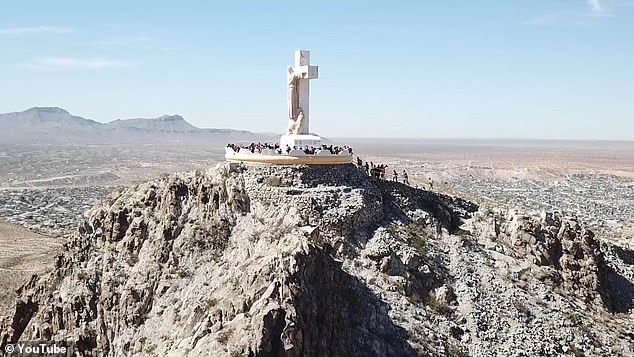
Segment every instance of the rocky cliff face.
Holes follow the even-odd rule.
[[[2,327],[1,345],[20,339],[61,339],[73,341],[81,353],[98,350],[100,355],[191,356],[361,356],[557,354],[571,352],[627,354],[634,351],[632,328],[632,261],[627,258],[630,251],[602,245],[574,219],[548,214],[540,219],[507,212],[485,212],[469,202],[408,187],[399,183],[371,179],[353,166],[248,167],[220,165],[214,170],[176,175],[128,189],[99,208],[95,208],[57,257],[54,271],[23,286],[12,319]]]

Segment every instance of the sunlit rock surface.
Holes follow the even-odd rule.
[[[20,339],[61,339],[73,341],[80,353],[97,350],[101,355],[194,356],[277,356],[552,355],[583,352],[587,355],[627,355],[634,352],[633,317],[632,252],[619,247],[599,245],[591,233],[573,218],[550,214],[532,218],[517,212],[485,212],[467,201],[409,187],[399,183],[372,179],[352,165],[286,167],[223,165],[211,170],[177,174],[128,189],[102,206],[94,208],[55,260],[55,270],[22,286],[13,316],[2,325],[1,345]]]

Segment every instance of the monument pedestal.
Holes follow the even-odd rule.
[[[318,149],[321,148],[321,139],[318,135],[304,134],[285,134],[280,137],[280,147],[282,151],[286,150],[287,146],[292,149],[295,147],[301,150],[306,147],[314,147]]]

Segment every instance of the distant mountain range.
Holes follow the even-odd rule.
[[[215,142],[266,141],[271,140],[271,135],[254,133],[242,130],[224,129],[206,129],[198,128],[192,125],[179,115],[164,115],[158,118],[152,118],[118,119],[105,124],[70,114],[67,110],[56,107],[34,107],[24,111],[12,113],[0,114],[0,143],[5,142],[15,143],[20,142],[29,142],[53,143],[62,142],[68,143],[95,142],[135,142],[139,141],[148,142],[181,141],[207,141],[211,140]]]
[[[163,115],[158,118],[150,119],[137,118],[135,119],[118,119],[104,125],[109,129],[137,130],[144,131],[175,132],[183,133],[190,132],[196,132],[202,130],[185,121],[184,118],[178,115]]]

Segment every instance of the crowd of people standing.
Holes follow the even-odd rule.
[[[370,176],[378,178],[385,179],[388,168],[388,164],[382,164],[376,165],[372,162],[366,161],[364,164],[363,160],[357,157],[357,166],[362,169]],[[401,175],[402,183],[410,185],[409,177],[406,171],[407,170],[403,170]],[[399,182],[399,175],[397,171],[393,169],[392,177],[392,181]]]
[[[271,143],[255,143],[239,145],[231,143],[226,146],[232,149],[236,153],[242,150],[247,150],[252,153],[261,153],[265,150],[271,150],[278,154],[287,154],[294,150],[300,150],[307,154],[311,155],[316,154],[321,151],[328,151],[333,155],[338,155],[342,153],[353,154],[353,148],[345,145],[343,146],[323,145],[318,148],[312,146],[296,147],[291,147],[287,145],[285,148],[280,147],[279,143],[269,144]],[[364,161],[358,157],[356,159],[357,168],[358,167],[372,177],[385,179],[388,172],[388,164],[376,164],[372,162]],[[402,170],[401,174],[394,168],[391,174],[392,176],[391,180],[395,182],[402,182],[403,184],[410,185],[409,176],[406,170]],[[430,177],[428,186],[433,190],[433,183]]]
[[[287,144],[285,148],[281,148],[279,143],[272,144],[268,143],[255,143],[239,145],[230,143],[226,146],[232,149],[236,153],[242,150],[247,150],[251,152],[260,154],[265,150],[272,150],[277,154],[289,153],[294,150],[300,150],[307,154],[311,155],[316,154],[322,151],[328,151],[333,155],[338,155],[344,153],[351,155],[353,154],[353,148],[347,145],[341,146],[326,145],[324,144],[319,147],[310,146],[306,145],[302,147],[295,146],[291,147]]]

